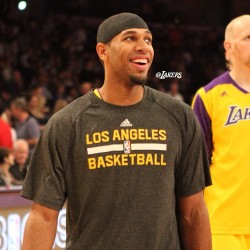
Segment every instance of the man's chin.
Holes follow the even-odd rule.
[[[146,77],[140,76],[130,76],[130,79],[131,83],[135,84],[142,85],[146,84],[148,80],[148,79],[147,75]]]

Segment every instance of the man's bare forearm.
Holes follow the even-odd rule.
[[[53,246],[56,233],[57,223],[57,212],[52,216],[47,216],[47,214],[42,213],[36,210],[32,209],[26,224],[24,235],[23,245],[22,250],[51,250]]]
[[[212,248],[211,237],[211,233],[208,215],[206,207],[204,207],[204,208],[196,210],[195,209],[189,217],[184,217],[180,218],[180,226],[181,230],[180,230],[183,246],[185,250],[211,250]]]

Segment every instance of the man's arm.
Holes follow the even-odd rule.
[[[178,214],[177,214],[179,222],[180,235],[185,250],[212,250],[211,236],[210,225],[208,213],[204,200],[203,191],[190,196],[179,198],[178,203]]]
[[[22,250],[51,250],[53,246],[56,233],[57,226],[57,222],[59,211],[54,210],[40,205],[36,203],[34,203],[25,227],[23,245]]]

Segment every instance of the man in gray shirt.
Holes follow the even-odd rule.
[[[26,140],[29,145],[29,158],[31,158],[33,154],[34,150],[39,138],[40,134],[40,128],[38,123],[37,120],[30,115],[27,108],[27,103],[25,99],[26,98],[20,97],[18,98],[17,98],[11,102],[11,112],[13,116],[15,119],[14,125],[18,139],[22,139]]]
[[[200,128],[191,107],[145,85],[154,54],[152,43],[152,34],[144,20],[135,14],[121,13],[105,20],[98,28],[96,49],[105,71],[105,77],[103,85],[100,89],[96,89],[77,99],[53,116],[49,121],[38,143],[26,177],[22,192],[22,196],[35,201],[25,228],[23,250],[33,249],[44,250],[52,248],[56,232],[59,211],[67,199],[67,232],[66,249],[77,250],[81,249],[116,250],[177,250],[182,248],[196,250],[211,250],[211,236],[208,215],[203,196],[203,190],[211,182],[205,146]]]

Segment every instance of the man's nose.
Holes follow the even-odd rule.
[[[135,49],[138,51],[146,51],[150,49],[150,47],[146,42],[144,39],[138,39],[136,42]]]

